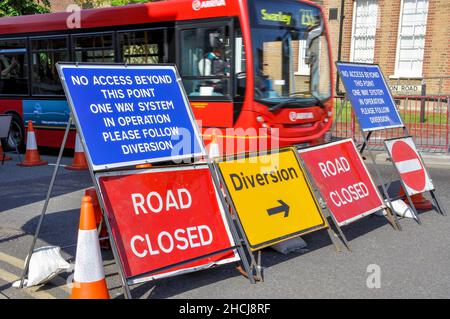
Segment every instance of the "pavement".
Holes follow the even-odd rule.
[[[450,298],[450,217],[441,215],[432,210],[420,213],[422,226],[410,219],[400,219],[403,231],[395,231],[384,217],[372,215],[345,227],[343,231],[350,243],[352,251],[336,252],[325,230],[317,232],[302,237],[309,244],[306,250],[285,255],[276,252],[270,248],[263,250],[262,259],[265,281],[253,285],[238,273],[233,264],[138,285],[131,287],[134,298],[258,298]],[[17,158],[13,153],[13,159],[0,167],[0,299],[34,298],[39,299],[68,298],[70,294],[69,282],[73,272],[64,272],[44,285],[23,289],[12,288],[12,283],[19,278],[38,222],[57,157],[52,155],[41,156],[51,164],[47,166],[25,168],[16,166]],[[62,247],[62,254],[65,259],[74,263],[80,202],[86,188],[93,186],[88,171],[71,171],[60,169],[55,184],[53,195],[41,231],[37,246],[56,245]],[[441,155],[423,155],[424,160],[436,186],[436,192],[446,210],[450,212],[450,157]],[[103,251],[104,268],[111,298],[123,298],[122,291],[115,263],[110,251]],[[375,157],[384,182],[395,181],[396,175],[391,163],[379,152]],[[379,288],[369,288],[374,269],[381,274]],[[370,171],[375,172],[369,157],[366,162]],[[71,162],[71,158],[63,157],[62,164],[66,165]],[[376,174],[372,174],[377,183]]]

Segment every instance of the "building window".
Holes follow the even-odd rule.
[[[403,0],[401,8],[397,47],[396,62],[395,75],[403,77],[422,77],[422,70],[424,50],[426,27],[428,8],[428,0]]]
[[[352,31],[351,52],[350,60],[354,62],[365,63],[373,63],[374,59],[375,37],[376,33],[378,10],[378,5],[377,0],[358,0],[354,2],[353,25]]]

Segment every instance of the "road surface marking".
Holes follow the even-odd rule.
[[[2,261],[10,265],[20,269],[23,270],[24,265],[24,261],[20,259],[2,252],[0,252],[0,261]],[[49,281],[54,284],[57,288],[59,288],[63,290],[70,295],[71,291],[67,286],[67,283],[65,279],[60,276],[56,276]]]
[[[56,297],[45,291],[38,291],[33,289],[27,288],[22,289],[22,291],[34,298],[41,299],[56,299]],[[15,281],[20,279],[19,277],[13,274],[2,269],[0,269],[0,278],[12,284]]]

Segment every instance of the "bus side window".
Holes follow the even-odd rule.
[[[57,37],[59,38],[43,39],[31,39],[32,61],[31,65],[32,69],[32,95],[64,95],[62,87],[55,64],[58,62],[69,61],[69,56],[67,38],[65,37]]]
[[[13,39],[9,40],[4,40],[0,41],[0,95],[26,95],[29,93],[28,82],[28,65],[26,41],[21,39]]]
[[[180,35],[181,46],[180,63],[180,70],[187,93],[190,97],[203,96],[222,97],[230,95],[230,72],[231,50],[229,32],[227,27],[212,27],[208,28],[196,28],[181,30]]]
[[[164,49],[164,44],[165,34],[164,30],[158,29],[156,30],[149,30],[135,31],[119,33],[119,44],[121,59],[122,62],[133,64],[148,64],[163,63],[165,54]]]
[[[87,34],[77,35],[73,36],[75,54],[74,55],[76,62],[107,62],[111,63],[115,62],[114,53],[114,46],[113,35],[110,33],[103,34]]]

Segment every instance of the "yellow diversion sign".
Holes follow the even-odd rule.
[[[328,225],[322,214],[301,166],[294,148],[287,148],[278,150],[272,150],[270,154],[259,155],[255,153],[246,154],[239,158],[218,159],[217,164],[222,179],[225,185],[235,211],[249,243],[250,249],[254,251],[297,236],[327,227]]]

